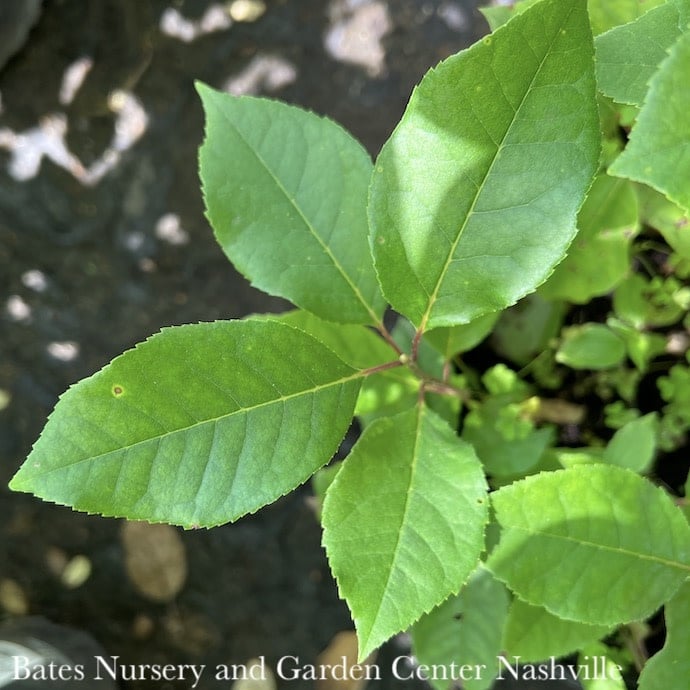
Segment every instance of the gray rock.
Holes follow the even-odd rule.
[[[11,56],[15,54],[24,44],[31,29],[39,17],[41,9],[41,0],[4,0],[0,4],[0,71]]]

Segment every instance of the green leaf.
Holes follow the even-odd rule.
[[[597,177],[578,216],[579,232],[564,261],[558,265],[550,278],[540,289],[539,294],[548,299],[560,299],[579,304],[587,303],[593,297],[607,294],[624,278],[630,269],[629,249],[631,240],[637,233],[639,227],[637,198],[633,186],[629,181],[614,178],[604,175]]]
[[[596,57],[596,71],[598,87],[603,93],[620,103],[642,106],[649,82],[661,62],[666,58],[668,49],[672,46],[681,34],[679,6],[674,2],[670,1],[649,11],[633,22],[619,26],[597,37],[595,41]]]
[[[234,97],[197,84],[206,114],[206,138],[200,150],[200,170],[207,213],[221,247],[239,271],[261,290],[285,298],[325,319],[348,323],[378,323],[385,305],[380,293],[368,245],[366,209],[367,191],[372,165],[367,153],[350,135],[333,122],[284,103],[249,97]]]
[[[690,527],[666,492],[628,470],[602,465],[581,465],[570,469],[544,473],[514,483],[491,494],[497,519],[503,529],[500,543],[491,554],[487,566],[525,602],[543,607],[559,617],[590,624],[610,626],[646,618],[670,598],[690,574]]]
[[[522,662],[536,662],[555,657],[565,656],[579,650],[585,645],[604,637],[611,630],[608,626],[589,625],[573,621],[564,620],[550,613],[546,609],[528,604],[516,598],[512,603],[508,614],[503,644],[509,656],[519,656]]]
[[[650,468],[656,451],[656,437],[658,422],[656,413],[650,413],[628,423],[615,433],[604,452],[603,459],[606,463],[630,469],[636,472],[645,472]]]
[[[626,690],[627,686],[621,674],[622,666],[618,665],[611,657],[612,649],[599,641],[585,646],[578,656],[578,664],[584,666],[580,681],[584,690]]]
[[[458,589],[476,567],[484,544],[484,527],[488,519],[487,487],[480,464],[471,446],[458,439],[452,429],[434,413],[422,405],[394,417],[377,420],[366,428],[328,490],[323,509],[324,543],[330,565],[354,618],[359,641],[359,657],[363,658],[394,634],[405,629]]]
[[[574,369],[605,369],[615,367],[621,364],[626,356],[625,344],[621,338],[608,327],[598,323],[588,323],[580,326],[574,326],[563,329],[563,339],[556,355],[556,360]]]
[[[550,427],[535,429],[532,421],[523,418],[522,409],[520,403],[509,403],[504,395],[490,398],[467,415],[462,431],[462,438],[473,445],[487,472],[497,477],[511,477],[523,475],[536,466],[545,451],[554,442],[554,430]]]
[[[461,324],[510,305],[543,283],[574,237],[576,216],[598,164],[600,136],[593,70],[593,47],[584,0],[544,0],[513,19],[490,36],[431,70],[414,91],[404,116],[375,163],[370,192],[369,214],[374,258],[383,292],[394,307],[422,330]]]
[[[271,315],[267,317],[301,329],[314,337],[335,352],[343,361],[356,368],[361,369],[372,367],[397,359],[398,355],[387,343],[372,330],[360,325],[341,324],[325,321],[300,309],[277,315]],[[381,416],[392,416],[412,407],[417,403],[420,381],[407,366],[382,371],[368,376],[363,380],[356,406],[355,414],[365,426]]]
[[[672,276],[666,279],[658,275],[649,280],[637,273],[631,275],[620,284],[614,292],[613,300],[614,312],[622,320],[641,330],[651,326],[668,326],[678,321],[683,315],[685,309],[673,298],[680,285]]]
[[[42,498],[103,515],[191,526],[211,526],[234,520],[267,504],[299,485],[331,458],[350,425],[361,376],[308,334],[277,322],[252,320],[197,324],[166,329],[117,358],[99,372],[72,387],[60,399],[32,453],[11,482],[11,489],[31,492]],[[294,419],[307,419],[308,423],[295,424]]]
[[[468,690],[484,690],[491,686],[497,671],[497,658],[501,651],[502,636],[509,603],[509,597],[504,585],[496,580],[489,571],[480,566],[475,572],[458,596],[451,597],[418,621],[412,629],[412,649],[419,664],[431,666],[440,665],[448,669],[455,669],[455,680],[462,680],[462,687]],[[429,683],[437,690],[445,690],[454,684],[452,678],[436,680],[432,678]]]
[[[588,0],[588,7],[593,33],[596,35],[620,25],[633,21],[655,7],[664,3],[665,0],[624,0]]]
[[[384,371],[368,377],[364,380],[356,406],[355,413],[364,426],[383,416],[392,416],[411,408],[417,403],[419,394],[420,380],[406,367]]]
[[[608,317],[606,323],[613,331],[621,337],[625,344],[628,355],[640,372],[646,372],[650,361],[666,351],[667,342],[665,337],[658,333],[651,333],[639,330],[628,324],[613,317]]]
[[[647,662],[641,673],[639,680],[639,690],[667,690],[671,688],[679,690],[688,690],[690,686],[690,656],[687,652],[690,648],[690,628],[687,623],[690,619],[690,582],[686,582],[665,608],[666,640],[664,647]]]
[[[372,330],[362,325],[342,324],[325,321],[308,312],[300,310],[293,310],[279,314],[262,315],[257,318],[266,318],[283,323],[306,332],[337,354],[339,358],[354,368],[361,369],[372,367],[388,362],[396,360],[399,356],[387,343]]]
[[[599,447],[585,447],[583,448],[555,448],[548,451],[547,455],[551,456],[560,466],[567,469],[574,466],[582,464],[591,464],[603,462],[603,449]]]
[[[611,174],[647,184],[661,192],[686,211],[690,211],[690,116],[690,89],[686,88],[690,80],[690,30],[678,39],[650,82],[646,99],[625,149],[608,170]]]

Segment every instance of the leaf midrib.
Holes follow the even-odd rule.
[[[650,554],[633,551],[627,549],[606,544],[601,544],[594,542],[565,535],[554,534],[548,532],[534,531],[523,527],[511,526],[507,526],[507,529],[514,530],[532,537],[548,537],[556,540],[560,540],[591,548],[597,550],[620,554],[640,560],[644,560],[669,567],[677,570],[690,572],[690,564],[685,564],[679,561],[674,561]]]
[[[406,494],[402,517],[400,521],[400,528],[397,532],[396,541],[391,559],[391,564],[387,574],[385,583],[382,590],[375,616],[371,625],[366,639],[367,643],[375,630],[381,614],[383,602],[389,589],[391,579],[395,564],[396,564],[403,539],[403,533],[408,520],[410,509],[412,493],[411,487],[413,486],[418,463],[418,449],[421,437],[421,429],[423,421],[424,408],[424,404],[419,404],[418,408],[417,423],[415,433],[415,438],[412,453],[412,460],[410,464],[410,478]]]
[[[275,183],[278,188],[295,210],[309,231],[336,268],[372,319],[374,324],[380,324],[380,319],[364,297],[360,289],[353,281],[344,267],[336,257],[328,246],[322,239],[311,222],[306,216],[298,204],[296,199],[292,197],[267,162],[245,137],[238,127],[221,108],[217,109],[244,145],[252,154]]]
[[[74,467],[86,462],[96,462],[111,455],[125,451],[153,442],[159,442],[164,439],[180,433],[191,433],[194,429],[209,424],[215,424],[222,420],[228,419],[236,415],[247,414],[274,404],[281,403],[300,397],[314,394],[332,387],[344,385],[348,383],[367,376],[368,372],[364,371],[357,371],[349,376],[290,394],[281,396],[247,407],[242,407],[225,414],[198,421],[192,424],[147,437],[128,445],[119,447],[99,454],[86,457],[55,467],[48,468],[44,471],[32,471],[33,476],[44,476],[70,468]]]
[[[504,144],[515,123],[528,95],[531,93],[534,82],[541,71],[546,60],[551,54],[554,44],[560,34],[560,29],[566,25],[575,9],[573,6],[567,16],[554,34],[553,38],[538,67],[535,71],[528,87],[523,95],[512,119],[504,134],[501,138],[486,173],[477,187],[477,190],[463,222],[452,245],[429,299],[429,302],[420,322],[419,331],[424,332],[431,315],[434,306],[438,298],[438,294],[443,283],[449,267],[453,260],[454,255],[470,219],[473,215],[477,203],[482,194],[486,182],[491,176],[492,171],[500,153],[504,148]]]

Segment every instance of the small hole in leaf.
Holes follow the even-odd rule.
[[[115,397],[119,397],[120,396],[124,393],[124,389],[122,386],[118,385],[114,385],[112,389],[112,392]]]

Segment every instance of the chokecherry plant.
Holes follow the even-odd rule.
[[[484,663],[488,672],[465,683],[472,690],[490,686],[499,654],[529,662],[580,652],[582,668],[604,656],[612,669],[605,688],[625,688],[619,668],[637,665],[643,690],[681,690],[690,678],[690,531],[683,491],[654,482],[655,459],[682,444],[690,422],[690,372],[686,355],[690,264],[690,0],[527,0],[485,10],[494,33],[430,70],[415,90],[404,115],[373,165],[365,150],[337,124],[298,108],[261,98],[233,97],[198,84],[208,124],[199,162],[207,216],[227,257],[258,289],[293,302],[294,312],[165,328],[64,393],[11,487],[86,512],[193,527],[221,525],[262,508],[315,475],[328,561],[356,625],[362,659],[396,633],[410,628],[416,657],[427,664]],[[659,354],[674,351],[678,359],[657,382],[665,407],[642,414],[636,387]],[[666,646],[646,661],[644,622],[665,606]],[[467,363],[465,354],[487,337],[502,360],[479,373]],[[355,417],[363,430],[348,456],[326,468]],[[596,298],[608,305],[606,317],[588,322],[567,316]],[[602,400],[604,422],[588,429],[581,395]]]

